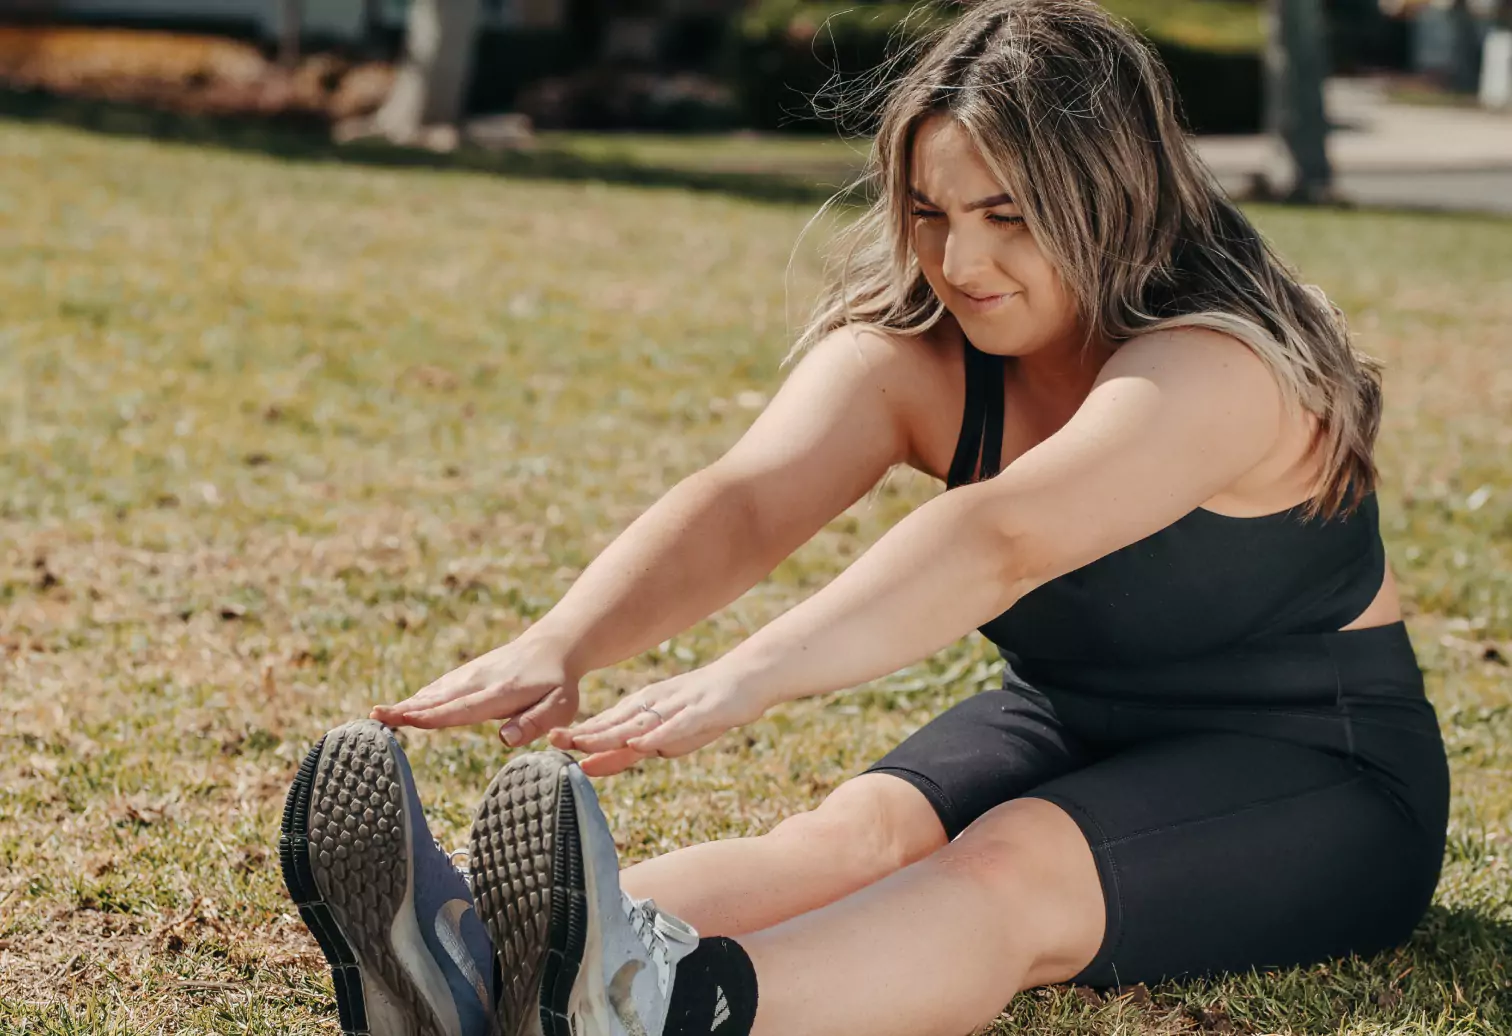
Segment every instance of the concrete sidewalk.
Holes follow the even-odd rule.
[[[1337,79],[1328,83],[1327,102],[1329,116],[1337,128],[1330,134],[1329,149],[1338,188],[1345,197],[1366,204],[1469,211],[1490,211],[1512,214],[1512,115],[1467,108],[1398,104],[1386,99],[1384,84],[1377,81]],[[1258,136],[1207,136],[1198,140],[1198,149],[1228,190],[1244,194],[1253,177],[1270,168],[1274,158],[1270,139]]]

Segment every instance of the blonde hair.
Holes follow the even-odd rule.
[[[1090,0],[985,0],[921,42],[922,56],[900,75],[890,68],[876,81],[889,83],[865,173],[857,185],[876,194],[867,212],[839,233],[827,284],[784,366],[825,335],[845,325],[867,325],[904,334],[921,334],[941,319],[945,310],[921,272],[910,241],[909,157],[914,136],[925,119],[944,114],[957,122],[1016,201],[1034,238],[1069,288],[1089,341],[1121,342],[1147,332],[1180,327],[1213,328],[1245,342],[1271,367],[1290,403],[1316,415],[1320,472],[1306,511],[1312,516],[1350,510],[1376,484],[1372,453],[1380,416],[1380,365],[1352,348],[1343,315],[1317,287],[1303,284],[1222,190],[1197,155],[1179,120],[1170,77],[1156,55],[1133,31]],[[857,108],[882,88],[874,84],[848,99]]]

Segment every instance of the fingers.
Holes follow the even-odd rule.
[[[591,755],[583,759],[579,765],[585,775],[592,777],[601,777],[619,773],[637,764],[646,758],[643,754],[632,749],[625,748]]]
[[[370,710],[370,717],[392,726],[413,725],[408,720],[409,716],[423,715],[444,704],[483,691],[482,683],[474,678],[472,672],[475,666],[470,663],[431,682],[406,699],[391,705],[377,704]]]
[[[496,718],[509,712],[508,704],[500,699],[497,693],[489,689],[482,689],[450,700],[427,706],[423,705],[400,714],[399,719],[402,724],[424,729],[432,729],[477,723]]]
[[[584,752],[604,752],[625,747],[631,738],[647,733],[677,714],[683,705],[675,700],[661,700],[652,707],[638,707],[630,712],[619,722],[590,734],[578,733],[573,736],[573,746]]]
[[[402,725],[404,715],[428,708],[443,701],[451,692],[449,687],[441,687],[435,682],[402,701],[391,705],[377,704],[371,709],[369,717],[391,725]]]
[[[694,705],[680,710],[663,722],[645,733],[626,738],[626,746],[646,756],[658,755],[668,757],[682,755],[708,744],[727,731],[727,726],[715,720],[705,711]]]
[[[619,773],[650,757],[673,757],[689,753],[714,741],[730,728],[730,723],[714,712],[696,705],[679,703],[676,699],[659,702],[656,710],[670,713],[664,721],[658,721],[654,714],[638,709],[632,711],[629,719],[596,734],[573,737],[571,730],[552,730],[552,743],[563,750],[575,749],[590,753],[579,764],[585,774],[595,777]]]
[[[499,735],[506,745],[514,747],[534,741],[563,722],[569,721],[575,713],[576,703],[564,688],[558,687],[550,692],[537,703],[506,722],[500,729]]]
[[[638,692],[621,699],[603,711],[568,728],[568,732],[576,739],[588,735],[596,734],[622,724],[638,715],[651,715],[642,709],[642,704],[651,704],[660,709],[658,703],[647,703],[642,693]]]
[[[459,693],[458,689],[448,689],[442,692],[445,698],[418,696],[421,700],[418,705],[400,712],[394,709],[373,717],[395,726],[406,725],[424,729],[430,729],[471,724],[509,717],[523,707],[553,696],[567,695],[568,689],[560,685],[548,686],[544,696],[538,683],[534,686],[514,686],[504,689],[494,686],[482,686]]]
[[[713,741],[726,732],[726,726],[711,715],[691,706],[681,709],[672,717],[645,733],[628,737],[624,746],[595,751],[579,764],[585,774],[595,777],[619,773],[650,757],[672,757],[689,753]],[[615,733],[609,730],[603,737]]]

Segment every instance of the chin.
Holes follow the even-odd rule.
[[[963,318],[958,316],[957,321],[967,339],[981,352],[1009,357],[1018,357],[1030,354],[1042,347],[1042,342],[1014,334],[1011,327],[998,326],[998,322],[968,317]]]
[[[1077,329],[1073,326],[1048,331],[1043,327],[1026,328],[1024,315],[996,317],[953,314],[962,332],[975,348],[982,352],[1012,358],[1022,358],[1041,353],[1074,352],[1081,348]]]

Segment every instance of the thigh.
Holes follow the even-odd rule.
[[[866,773],[889,773],[910,783],[930,802],[951,840],[989,810],[1087,762],[1093,757],[1085,744],[1065,728],[1049,700],[1042,693],[1026,686],[1008,685],[1000,690],[984,691],[962,701],[935,718],[867,769]]]
[[[823,846],[827,865],[847,864],[849,872],[863,874],[868,881],[911,864],[944,845],[947,840],[932,804],[913,786],[884,771],[853,776],[832,790],[816,808],[786,817],[767,834]]]
[[[1368,955],[1404,942],[1426,908],[1437,880],[1443,845],[1424,830],[1377,776],[1347,758],[1269,738],[1234,734],[1196,734],[1137,745],[1038,787],[1028,794],[1059,805],[1079,824],[1090,845],[1102,885],[1106,918],[1102,946],[1075,980],[1092,985],[1117,985],[1180,976],[1304,964],[1354,953]]]

